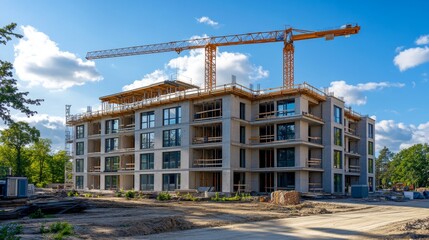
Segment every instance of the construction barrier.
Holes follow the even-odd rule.
[[[301,196],[299,192],[295,191],[276,191],[271,194],[271,202],[275,204],[284,205],[295,205],[300,204],[300,198]]]

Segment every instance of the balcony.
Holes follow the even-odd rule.
[[[222,117],[222,99],[218,99],[212,101],[199,103],[194,105],[195,112],[194,115],[194,121],[199,121],[210,120],[220,118]]]
[[[305,167],[312,168],[322,168],[322,159],[313,157],[307,160],[307,166]]]
[[[322,142],[322,138],[320,137],[313,136],[309,136],[308,138],[308,142],[316,144],[320,144],[321,146]]]
[[[355,173],[360,173],[360,166],[356,165],[350,165],[346,170],[346,172]]]
[[[216,167],[222,167],[222,160],[221,158],[219,159],[195,159],[193,163],[193,167],[199,168]]]
[[[319,192],[323,191],[323,187],[321,182],[309,182],[309,192]]]
[[[210,124],[212,125],[194,127],[195,135],[195,136],[192,140],[193,145],[194,144],[198,144],[213,143],[222,142],[222,125],[220,124]]]
[[[217,148],[215,149],[202,149],[196,150],[194,151],[194,155],[195,159],[193,161],[193,167],[200,168],[218,167],[222,167],[222,150],[221,148]]]
[[[213,143],[222,142],[222,136],[218,137],[194,137],[193,140],[193,142],[191,143],[196,144]]]

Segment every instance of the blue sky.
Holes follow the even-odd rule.
[[[15,78],[19,80],[20,90],[30,91],[31,98],[45,98],[37,116],[26,120],[41,128],[45,137],[53,138],[54,144],[61,146],[63,135],[64,104],[72,104],[72,113],[78,113],[88,105],[96,107],[99,103],[98,97],[167,77],[176,71],[191,78],[194,83],[201,82],[202,53],[198,51],[177,53],[169,53],[97,60],[89,63],[84,58],[88,51],[188,39],[194,36],[213,36],[283,29],[290,26],[298,29],[315,30],[337,28],[346,23],[359,24],[362,32],[349,38],[336,38],[333,42],[320,39],[295,42],[295,83],[307,82],[319,88],[330,87],[337,95],[345,97],[346,101],[355,111],[377,117],[376,133],[378,149],[385,145],[395,151],[415,143],[429,142],[429,112],[427,108],[429,84],[429,36],[429,22],[427,18],[428,1],[282,1],[218,1],[210,3],[201,1],[39,1],[3,0],[0,10],[0,26],[15,22],[19,24],[18,31],[26,36],[21,40],[14,40],[6,46],[0,46],[1,58],[14,63],[16,68]],[[261,88],[276,87],[282,85],[282,43],[273,43],[219,48],[218,61],[218,81],[229,81],[231,73],[238,76],[238,81],[244,84],[260,84]],[[24,119],[17,113],[16,119]],[[203,17],[208,21],[197,21]]]

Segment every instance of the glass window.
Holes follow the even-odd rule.
[[[342,169],[342,152],[340,151],[334,150],[334,168],[341,169]]]
[[[84,170],[84,159],[76,159],[76,172],[83,172]]]
[[[177,124],[181,123],[181,107],[179,106],[180,107],[176,107],[165,109],[163,111],[163,124],[164,126],[169,125]]]
[[[141,136],[141,149],[155,148],[154,147],[154,133],[152,132],[148,133],[142,133]]]
[[[277,152],[277,167],[294,167],[295,165],[295,154],[294,148],[287,148],[283,149],[278,149]]]
[[[334,192],[338,193],[342,192],[343,188],[342,187],[342,175],[340,174],[334,174]]]
[[[117,156],[113,156],[115,157],[106,157],[105,160],[105,172],[115,172],[119,170],[119,157]]]
[[[179,173],[175,174],[163,174],[163,191],[173,191],[177,189],[180,189],[180,177],[181,177]]]
[[[342,130],[338,128],[334,127],[334,144],[338,146],[342,146]]]
[[[294,139],[295,137],[295,127],[294,123],[288,123],[286,124],[281,124],[277,125],[277,140],[285,140]]]
[[[293,99],[287,99],[289,100],[285,100],[279,101],[277,103],[277,116],[281,117],[286,116],[290,116],[295,115],[295,100]]]
[[[76,145],[76,155],[83,155],[84,153],[84,142],[77,142]]]
[[[76,176],[76,189],[83,189],[84,187],[84,177],[82,176]]]
[[[245,144],[245,126],[240,126],[240,143]]]
[[[76,139],[84,138],[84,125],[78,125],[80,126],[76,126]]]
[[[105,140],[105,153],[110,152],[118,150],[119,142],[118,138],[108,138],[106,139]]]
[[[374,125],[370,123],[368,123],[368,138],[374,138]]]
[[[266,150],[263,149],[259,150],[259,167],[262,168],[269,168],[274,167],[274,150],[272,149],[268,149]]]
[[[374,155],[374,143],[370,141],[368,141],[368,154],[370,155]]]
[[[107,120],[105,123],[105,134],[108,134],[117,133],[119,128],[119,119],[114,119],[110,120]]]
[[[342,109],[339,107],[334,105],[334,119],[335,123],[343,124],[342,123]]]
[[[245,120],[245,104],[240,102],[240,111],[239,109],[240,113],[240,119]]]
[[[154,189],[154,174],[141,174],[140,177],[140,190],[143,191],[153,191]]]
[[[141,129],[144,129],[151,128],[155,127],[155,116],[154,111],[150,111],[152,112],[145,112],[141,113]]]
[[[374,162],[372,158],[369,158],[368,161],[368,173],[374,173]]]
[[[181,161],[180,151],[174,151],[172,152],[163,152],[163,169],[169,169],[176,168],[180,168],[180,159]]]
[[[164,130],[163,133],[163,147],[181,146],[181,129],[172,129],[170,130]]]
[[[246,154],[245,149],[240,149],[240,168],[245,168],[246,166]]]
[[[118,189],[119,187],[119,177],[118,175],[114,175],[112,176],[105,176],[105,189],[107,190],[111,190]]]
[[[140,157],[140,169],[143,170],[150,169],[154,169],[154,153],[147,153],[145,154],[141,154]]]
[[[294,190],[295,188],[295,173],[293,172],[278,172],[277,175],[277,188],[280,190],[284,189],[287,190]]]

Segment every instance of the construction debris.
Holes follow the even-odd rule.
[[[300,199],[301,197],[299,192],[295,191],[276,191],[271,194],[271,202],[276,204],[285,205],[295,205],[300,204]]]

